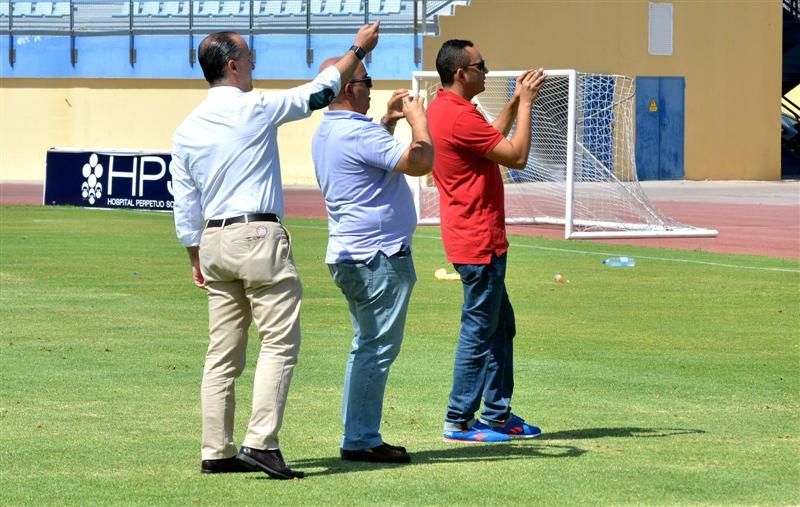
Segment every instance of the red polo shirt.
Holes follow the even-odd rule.
[[[508,250],[505,227],[504,196],[503,183],[498,164],[485,157],[505,136],[497,130],[477,111],[475,106],[467,100],[447,90],[439,89],[437,96],[430,104],[427,110],[427,116],[434,147],[434,160],[433,177],[439,192],[442,235],[443,245],[449,262],[460,264],[489,264],[492,254],[501,255]]]

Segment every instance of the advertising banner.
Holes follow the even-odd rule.
[[[162,211],[172,211],[173,199],[170,174],[168,169],[171,158],[169,153],[102,150],[84,151],[54,148],[47,151],[44,199],[44,205],[70,205],[91,208],[117,208]]]

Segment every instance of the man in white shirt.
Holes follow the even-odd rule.
[[[326,258],[333,279],[347,300],[354,333],[345,373],[342,415],[344,426],[340,452],[342,460],[387,463],[407,463],[411,460],[405,448],[384,443],[380,430],[384,393],[390,367],[400,351],[409,300],[416,277],[411,252],[411,237],[417,224],[412,194],[403,174],[421,176],[430,172],[433,164],[433,150],[422,100],[418,97],[411,98],[405,90],[397,90],[390,99],[388,111],[379,126],[366,116],[369,107],[372,82],[363,65],[359,65],[350,81],[344,84],[339,94],[331,104],[312,142],[312,153],[316,174],[327,207],[329,236]],[[412,138],[410,145],[394,138],[391,133],[397,121],[405,117],[411,128]],[[332,59],[323,63],[323,68],[336,62]]]
[[[303,473],[289,469],[281,455],[278,437],[292,372],[297,360],[300,341],[299,313],[303,290],[293,261],[289,234],[280,223],[284,212],[277,144],[277,126],[310,116],[313,110],[326,107],[352,75],[362,58],[378,44],[379,26],[378,22],[361,27],[351,48],[333,67],[328,68],[311,82],[286,91],[266,95],[252,91],[253,62],[246,42],[235,32],[222,32],[209,35],[199,44],[199,61],[210,87],[208,97],[180,124],[173,138],[171,171],[174,197],[174,218],[178,237],[188,251],[194,284],[208,291],[209,345],[205,362],[201,392],[202,426],[201,473],[220,473],[262,471],[277,479],[303,478]],[[248,327],[254,320],[262,343],[255,373],[252,414],[242,446],[238,451],[233,438],[235,403],[234,381],[244,369]]]

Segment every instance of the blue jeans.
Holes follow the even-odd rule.
[[[328,265],[334,282],[340,289],[348,302],[354,334],[351,349],[346,366],[342,410],[344,429],[341,447],[346,450],[361,450],[376,447],[384,443],[379,430],[381,421],[384,393],[390,366],[399,354],[409,301],[416,276],[411,255],[407,252],[388,257],[381,252],[368,262],[344,262]]]
[[[511,411],[510,403],[514,388],[513,369],[513,338],[516,332],[514,314],[506,289],[505,280],[507,254],[498,257],[493,255],[490,263],[485,265],[455,264],[455,269],[460,273],[464,294],[460,336],[456,351],[453,380],[445,422],[445,431],[455,431],[468,428],[474,421],[474,414],[478,410],[482,397],[484,406],[480,419],[488,423],[503,423],[509,418]]]

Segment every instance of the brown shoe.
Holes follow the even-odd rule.
[[[266,474],[275,479],[286,480],[304,477],[304,472],[291,470],[285,463],[280,450],[260,450],[242,446],[237,456],[238,459],[256,470],[265,472]]]
[[[221,459],[201,460],[201,473],[206,474],[231,473],[244,473],[258,471],[253,469],[245,463],[239,460],[235,457]]]
[[[382,463],[410,463],[410,457],[407,453],[404,448],[392,446],[386,444],[382,444],[378,446],[369,449],[357,450],[350,450],[340,449],[340,455],[342,460],[351,461],[356,461]]]

